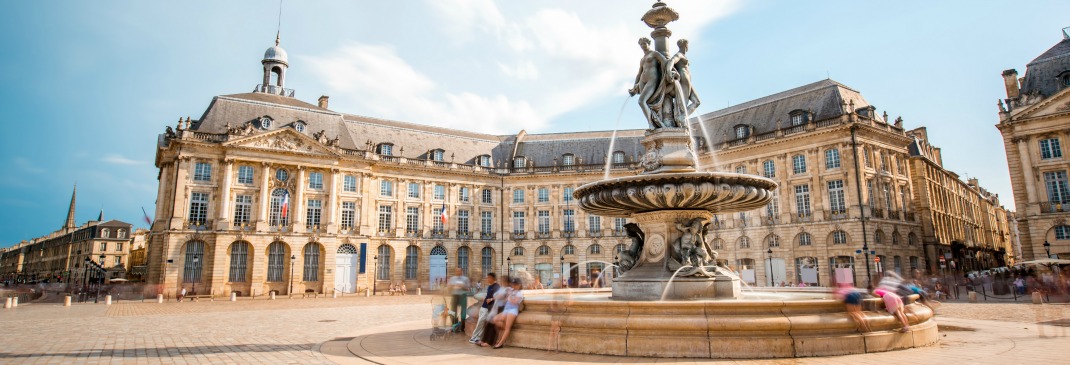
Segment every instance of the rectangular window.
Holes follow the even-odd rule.
[[[303,251],[304,266],[303,269],[303,281],[310,282],[315,281],[319,281],[319,264],[320,250],[318,244],[311,243],[306,245]]]
[[[194,181],[200,181],[207,182],[211,180],[211,164],[203,162],[198,162],[195,164]]]
[[[191,192],[189,211],[189,222],[196,225],[203,225],[207,220],[208,205],[209,197],[209,193]]]
[[[251,219],[252,197],[251,195],[236,195],[235,200],[234,218],[233,221],[235,226],[240,227],[249,224]]]
[[[871,179],[867,179],[866,183],[867,187],[867,203],[868,205],[872,210],[875,206],[874,197],[873,182]]]
[[[433,189],[433,200],[435,200],[440,201],[445,199],[446,195],[446,187],[443,185],[435,185]]]
[[[773,161],[772,160],[768,160],[763,162],[763,176],[767,178],[774,178],[775,176],[775,165]]]
[[[565,232],[574,232],[575,230],[574,217],[575,211],[572,209],[565,209],[563,212],[563,226]]]
[[[116,251],[120,252],[123,251],[123,244],[122,242],[118,242],[117,244],[116,242]]]
[[[356,192],[357,186],[357,181],[355,176],[351,175],[345,175],[343,178],[343,192]]]
[[[589,232],[596,233],[601,232],[601,216],[589,215],[588,218],[588,226]]]
[[[806,163],[805,157],[802,155],[796,155],[792,157],[793,167],[793,174],[800,174],[805,173],[807,168]]]
[[[1052,138],[1039,141],[1040,144],[1041,158],[1045,159],[1062,158],[1060,143],[1058,138]]]
[[[489,235],[493,230],[493,213],[488,211],[480,212],[481,224],[481,232]]]
[[[910,200],[908,200],[907,191],[906,186],[900,186],[899,188],[903,211],[906,211],[908,207]]]
[[[441,218],[444,207],[439,206],[441,207],[433,208],[432,224],[433,222],[432,227],[433,231],[438,232],[444,232],[444,224]]]
[[[524,203],[524,193],[523,189],[517,189],[513,190],[513,203],[516,204],[520,203]]]
[[[766,208],[766,213],[767,217],[771,218],[776,219],[779,214],[779,189],[775,189],[777,190],[773,190],[773,197],[767,205]]]
[[[378,232],[388,232],[392,229],[393,223],[392,206],[387,205],[379,206],[379,217]]]
[[[122,264],[122,257],[120,256],[115,256],[114,259],[114,265],[118,266]]]
[[[626,218],[614,218],[614,230],[618,232],[623,232],[624,230],[624,226],[626,223]]]
[[[838,149],[827,149],[825,155],[826,169],[833,169],[841,167],[840,155]]]
[[[525,212],[519,211],[513,211],[513,232],[521,234],[526,231],[525,218]]]
[[[886,202],[886,210],[890,212],[894,211],[895,204],[891,190],[890,184],[881,184],[883,185],[885,204]]]
[[[356,215],[355,202],[342,202],[341,220],[341,224],[343,229],[350,229],[355,226],[355,217]]]
[[[1044,178],[1050,204],[1051,203],[1057,203],[1061,204],[1070,202],[1070,188],[1068,188],[1067,174],[1066,171],[1054,171],[1050,172],[1044,172]]]
[[[1070,240],[1070,226],[1066,225],[1060,225],[1055,227],[1054,231],[1056,240]]]
[[[310,199],[307,201],[306,218],[306,228],[311,229],[318,229],[321,223],[322,209],[322,200],[314,199]]]
[[[309,172],[309,179],[308,188],[318,190],[322,190],[324,186],[323,183],[323,174],[320,172]]]
[[[237,180],[238,184],[242,184],[249,185],[253,184],[254,180],[254,170],[252,166],[243,165],[238,167],[238,175]]]
[[[549,202],[549,189],[545,188],[539,188],[537,191],[537,202],[540,203],[544,203]]]
[[[461,187],[460,189],[459,187],[459,201],[463,203],[468,203],[470,200],[469,188],[465,187]]]
[[[573,196],[574,188],[571,187],[567,187],[563,189],[563,202],[564,202],[568,203],[573,201]]]
[[[811,215],[810,196],[809,185],[798,185],[794,187],[795,191],[796,199],[796,207],[797,215],[801,217],[808,217]]]
[[[537,212],[537,224],[538,224],[537,228],[539,233],[550,233],[550,211],[541,210]]]
[[[835,180],[827,182],[831,214],[842,214],[846,213],[846,209],[844,189],[844,185],[842,180]]]
[[[419,207],[406,207],[406,231],[414,233],[420,229],[419,222]]]
[[[100,251],[103,252],[107,251],[107,244],[106,242],[102,242],[100,245]]]
[[[393,182],[385,180],[380,181],[380,195],[388,197],[393,196]]]
[[[482,203],[485,204],[493,204],[493,200],[492,191],[491,189],[483,189],[482,192]]]
[[[458,231],[464,233],[469,232],[469,228],[470,228],[469,224],[470,212],[467,210],[457,210],[457,223]]]
[[[866,167],[872,167],[871,156],[870,151],[868,147],[863,147],[862,151],[863,155],[864,163]]]
[[[882,152],[880,154],[880,170],[883,171],[888,171],[888,157],[886,153]]]
[[[283,282],[283,274],[284,262],[286,254],[284,244],[279,242],[269,244],[268,249],[269,254],[268,259],[267,282]]]
[[[409,184],[408,182],[407,197],[410,198],[415,199],[419,199],[421,195],[420,192],[420,187],[419,183],[411,182]]]
[[[290,209],[292,205],[289,202],[288,193],[281,189],[278,189],[272,193],[269,208],[269,226],[276,227],[284,226],[288,224],[288,218],[292,209]],[[286,211],[283,215],[283,210],[284,200],[286,207]]]

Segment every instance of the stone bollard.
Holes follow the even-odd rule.
[[[106,295],[105,300],[105,304],[109,306],[112,304],[112,296],[110,295]]]
[[[367,289],[365,291],[365,296],[368,297],[372,296],[371,295],[370,289],[365,288]]]
[[[12,306],[13,308],[18,306],[19,298],[17,297],[13,297],[12,300]]]
[[[1032,302],[1034,304],[1042,304],[1043,302],[1043,298],[1040,292],[1038,291],[1034,291],[1031,296]]]
[[[422,288],[417,288],[417,296],[421,296],[422,294]]]
[[[977,292],[973,291],[969,291],[968,294],[968,298],[970,303],[977,303]]]
[[[158,294],[157,297],[157,303],[161,304],[164,303],[164,295],[162,294]]]
[[[230,296],[230,301],[232,301],[233,302],[237,300],[237,294],[234,292],[232,292]]]
[[[271,300],[275,300],[276,298],[276,294],[273,290],[271,293],[270,291],[269,299]]]
[[[72,304],[72,298],[70,295],[66,295],[64,299],[64,306],[66,307],[70,307]]]
[[[5,301],[4,307],[5,309],[9,309],[12,308],[12,304],[13,302],[12,297],[7,297]]]
[[[338,298],[338,293],[335,289],[332,294],[333,298]]]

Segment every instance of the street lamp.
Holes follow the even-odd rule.
[[[510,281],[512,277],[512,270],[511,261],[511,257],[506,257],[508,274],[510,277]]]
[[[560,264],[562,268],[562,278],[563,278],[566,271],[565,260],[563,253],[560,257]],[[566,287],[568,285],[562,285],[562,287]],[[568,270],[569,273],[572,270]],[[566,284],[568,283],[563,283]]]
[[[374,268],[375,274],[374,272],[373,281],[373,288],[372,295],[376,295],[377,289],[377,282],[379,275],[378,276],[379,268],[377,262],[378,258],[378,254],[373,257]]]
[[[194,255],[192,261],[193,259],[193,266],[197,271],[197,275],[195,275],[199,278],[200,271],[198,265],[199,260],[199,256],[198,255]],[[196,295],[195,284],[196,286],[196,280],[192,280],[193,285],[192,286],[192,295]]]
[[[770,287],[774,286],[773,281],[773,272],[771,259],[772,259],[773,252],[770,247],[767,251],[768,257],[768,261],[769,265],[768,266],[770,282]]]
[[[82,294],[83,302],[85,302],[87,298],[88,288],[88,274],[90,258],[88,256],[84,258],[84,266],[83,285],[83,289]]]
[[[293,274],[295,261],[296,257],[295,255],[291,255],[291,266],[289,282],[289,286],[288,295],[292,296],[293,286]]]
[[[1050,249],[1051,245],[1046,239],[1043,245],[1046,251],[1046,258],[1050,259],[1051,257]]]

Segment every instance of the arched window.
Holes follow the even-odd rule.
[[[273,227],[286,226],[288,223],[288,217],[293,209],[293,205],[290,198],[287,190],[282,188],[277,188],[272,192],[270,204],[270,211],[269,224]]]
[[[267,129],[271,128],[273,120],[269,117],[268,116],[264,116],[259,119],[259,123],[261,128],[263,129]]]
[[[307,282],[312,282],[319,281],[320,263],[320,255],[321,249],[319,243],[312,242],[305,245],[303,251],[304,261],[303,280]]]
[[[391,248],[385,244],[378,247],[378,259],[375,261],[378,267],[376,280],[390,280],[391,278],[390,272],[392,260],[391,257]]]
[[[338,254],[357,254],[357,251],[355,247],[351,244],[346,243],[340,246],[339,247],[337,251]]]
[[[840,230],[832,232],[831,236],[832,238],[832,243],[835,245],[843,245],[847,244],[847,237],[846,232]]]
[[[457,268],[461,269],[465,276],[468,276],[469,271],[469,267],[470,249],[463,246],[458,248],[457,257],[458,259]]]
[[[284,243],[276,241],[268,246],[268,253],[267,282],[280,282],[284,281],[283,278],[286,256],[286,246]]]
[[[912,232],[910,233],[908,233],[908,245],[915,245],[916,241],[916,235]]]
[[[812,238],[810,234],[806,232],[802,232],[798,234],[798,239],[797,239],[799,247],[800,246],[811,246],[812,244]]]
[[[1061,225],[1053,227],[1056,240],[1070,240],[1070,226],[1066,225]]]
[[[126,231],[122,229],[119,229],[118,228],[116,237],[120,239],[122,239],[126,237]]]
[[[110,238],[110,230],[106,228],[103,228],[101,231],[101,237],[104,238]]]
[[[230,251],[230,261],[229,282],[248,282],[249,278],[247,272],[250,244],[243,241],[237,241],[232,243]]]
[[[550,247],[546,245],[542,245],[537,248],[536,256],[546,256],[550,255]]]
[[[767,247],[770,248],[779,248],[780,246],[779,238],[776,234],[772,234],[768,236],[767,235],[766,241]]]
[[[589,246],[588,251],[590,255],[600,255],[602,250],[601,246],[597,244],[591,244],[593,245]]]
[[[564,245],[562,254],[565,255],[574,255],[575,253],[575,246],[569,244],[565,246]]]
[[[524,248],[519,246],[516,246],[512,251],[512,256],[522,256],[526,253],[524,253]]]
[[[874,243],[880,245],[878,244],[883,244],[884,236],[883,231],[881,230],[876,230],[874,234]]]
[[[763,176],[767,178],[774,178],[775,176],[775,165],[773,161],[771,160],[767,160],[763,162]]]
[[[183,277],[183,283],[193,283],[200,282],[202,277],[204,254],[204,243],[199,241],[189,241],[186,245],[185,251]]]
[[[738,243],[738,247],[741,249],[745,249],[750,248],[750,242],[748,237],[744,236],[743,236],[739,238]]]
[[[564,154],[562,157],[562,165],[565,166],[571,166],[575,165],[575,156],[572,154]]]
[[[481,268],[483,276],[493,271],[493,249],[489,247],[484,247],[481,251]]]
[[[417,277],[418,269],[418,265],[419,249],[416,245],[411,245],[406,248],[405,269],[405,280],[415,280]]]
[[[298,121],[294,123],[294,128],[297,132],[301,132],[301,133],[305,132],[306,128],[305,129],[306,125],[303,121]]]
[[[625,153],[622,151],[614,151],[612,155],[612,163],[616,164],[620,164],[625,163]]]
[[[750,129],[748,126],[744,125],[736,125],[734,128],[735,138],[738,139],[743,139],[748,137],[750,133]]]
[[[899,237],[899,233],[897,232],[893,232],[891,236],[891,244],[894,245],[898,245],[900,240]]]

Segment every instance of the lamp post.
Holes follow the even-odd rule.
[[[199,277],[200,271],[198,267],[199,257],[198,255],[194,255],[192,259],[193,259],[193,267],[197,270],[195,278],[199,280]],[[196,280],[192,280],[192,290],[191,295],[196,295],[196,291],[195,287],[196,283]]]
[[[374,255],[373,258],[374,273],[373,278],[373,289],[372,294],[376,296],[377,288],[378,272],[379,268],[377,263],[378,257],[378,255]]]
[[[292,296],[293,284],[293,278],[294,266],[296,257],[295,255],[291,255],[291,259],[289,285],[288,295]]]
[[[565,257],[564,259],[563,253],[560,257],[560,264],[562,268],[562,278],[566,277],[565,276],[565,272],[570,272],[570,270],[567,270],[565,262]],[[562,287],[566,287],[568,285],[562,285]]]
[[[83,259],[84,268],[83,283],[83,288],[82,292],[83,304],[87,300],[88,286],[88,274],[90,258],[88,256]]]
[[[1046,252],[1046,258],[1050,259],[1051,257],[1050,249],[1051,245],[1046,239],[1045,242],[1043,244],[1044,247]]]
[[[506,257],[508,274],[510,276],[510,280],[511,280],[512,274],[511,257]]]
[[[772,261],[771,261],[773,253],[770,247],[767,251],[768,259],[768,267],[770,282],[770,287],[774,286],[773,280],[774,282],[773,274]]]

